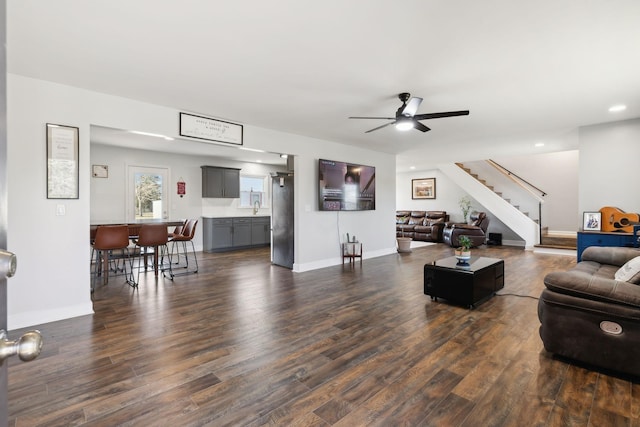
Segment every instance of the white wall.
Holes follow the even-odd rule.
[[[582,212],[587,211],[596,211],[605,206],[617,207],[626,212],[640,213],[640,197],[638,193],[638,174],[640,155],[640,119],[629,120],[605,124],[582,127],[579,133],[580,137],[579,198],[579,208],[576,214],[578,223],[582,224]]]
[[[90,220],[90,126],[97,125],[120,129],[133,129],[177,137],[178,110],[10,74],[8,78],[8,249],[18,254],[18,274],[8,282],[8,325],[13,329],[91,313],[88,239]],[[320,140],[256,127],[244,124],[244,146],[295,155],[295,272],[341,263],[338,230],[355,234],[364,243],[364,258],[395,252],[395,231],[393,226],[395,211],[395,156],[343,145],[335,142]],[[317,211],[317,158],[328,158],[342,161],[365,164],[376,167],[376,187],[377,207],[375,211],[334,213]],[[54,123],[80,127],[79,200],[46,200],[46,168],[45,123]],[[66,206],[66,216],[55,216],[58,203]]]
[[[549,231],[564,232],[576,232],[582,223],[576,219],[575,213],[578,208],[578,173],[579,151],[571,151],[495,159],[500,164],[547,192],[542,208],[543,214],[543,225],[549,227]],[[462,214],[458,204],[459,199],[467,193],[445,175],[436,170],[398,174],[396,189],[396,209],[429,210],[446,210],[452,221],[462,221]],[[436,177],[436,200],[411,200],[411,179]],[[490,219],[489,232],[501,233],[505,242],[516,245],[523,240],[488,211]],[[475,165],[480,162],[466,162],[465,166],[471,165],[472,172],[479,173],[481,180],[488,177],[482,174],[483,169]],[[538,218],[537,203],[533,200],[525,210],[530,210],[532,218]],[[472,210],[487,210],[472,198]],[[499,182],[492,182],[490,178],[487,183],[494,186],[496,191],[502,191]],[[513,204],[524,205],[505,193],[505,198],[512,198]]]
[[[398,173],[396,185],[396,206],[397,210],[442,210],[448,213],[452,222],[462,222],[463,218],[462,213],[458,205],[460,198],[467,194],[459,186],[452,181],[438,169],[433,170],[405,173]],[[436,199],[420,199],[416,200],[412,199],[412,179],[421,179],[424,178],[436,178]],[[478,206],[477,201],[473,206]]]
[[[463,216],[459,204],[460,198],[466,195],[470,197],[472,202],[471,211],[475,210],[480,211],[488,211],[470,195],[469,195],[460,187],[446,176],[438,169],[435,170],[398,174],[396,186],[396,204],[397,210],[443,210],[448,213],[452,222],[463,222]],[[431,178],[436,177],[436,199],[420,200],[412,200],[411,193],[411,179]],[[523,240],[489,212],[486,212],[490,219],[488,231],[502,234],[504,244],[524,245]]]
[[[549,193],[543,206],[543,221],[548,221],[549,229],[553,231],[577,231],[582,225],[582,212],[587,211],[596,211],[605,206],[615,206],[627,212],[640,213],[640,198],[635,190],[640,152],[640,118],[622,121],[582,127],[578,129],[579,150],[537,155],[533,156],[501,158],[497,161],[517,173],[542,184],[542,188]],[[410,173],[398,175],[396,206],[400,209],[445,210],[452,215],[452,221],[461,218],[456,200],[464,193],[436,170]],[[437,177],[437,200],[416,201],[410,199],[411,178],[425,178],[433,176]],[[489,231],[497,231],[492,224]]]
[[[551,231],[562,232],[576,232],[581,223],[575,219],[575,213],[578,208],[578,183],[580,155],[578,149],[560,152],[495,159],[498,163],[530,182],[547,193],[542,204],[542,225],[546,227]]]

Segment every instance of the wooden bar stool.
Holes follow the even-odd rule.
[[[175,235],[168,241],[172,243],[171,253],[173,257],[174,249],[177,253],[177,264],[179,264],[179,268],[184,268],[185,271],[178,273],[174,273],[171,275],[180,275],[194,273],[198,273],[198,267],[197,258],[193,241],[198,220],[196,219],[190,219],[186,221],[181,234]],[[187,248],[187,242],[191,242],[194,264],[195,262],[195,268],[189,271],[189,256]],[[180,247],[176,249],[176,245],[182,246],[185,261],[184,265],[180,264]]]
[[[159,265],[163,264],[163,260],[165,255],[169,258],[168,269],[172,280],[173,276],[171,261],[171,255],[168,250],[167,244],[168,240],[167,228],[165,224],[143,224],[140,229],[138,238],[133,240],[136,246],[136,252],[143,258],[144,270],[146,271],[148,267],[148,256],[153,253],[153,263],[155,276],[158,277]],[[137,283],[139,283],[139,279],[141,266],[139,262],[138,266]],[[162,269],[164,275],[165,268]]]
[[[115,225],[113,226],[101,226],[97,227],[94,241],[92,246],[93,250],[97,251],[97,260],[102,259],[102,262],[96,261],[95,269],[91,289],[93,291],[95,287],[95,282],[102,271],[103,284],[108,284],[109,268],[109,262],[113,260],[123,260],[123,269],[126,282],[135,288],[136,284],[133,279],[132,264],[132,259],[129,250],[129,231],[127,225]],[[127,263],[129,268],[127,272]]]

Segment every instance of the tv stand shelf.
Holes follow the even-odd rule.
[[[633,229],[633,233],[585,231],[581,230],[577,232],[577,262],[581,261],[583,251],[590,246],[602,246],[625,247],[639,247],[640,231],[640,225],[635,225]]]

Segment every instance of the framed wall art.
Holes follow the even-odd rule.
[[[47,199],[79,199],[79,128],[70,126],[61,125],[46,123],[46,130],[47,160]]]
[[[97,178],[108,178],[108,166],[106,165],[99,165],[95,164],[97,165],[92,165],[92,177]]]
[[[601,231],[601,212],[597,212],[583,212],[583,231]]]
[[[179,135],[206,141],[212,141],[236,145],[243,145],[243,126],[238,124],[223,121],[181,112],[179,115],[179,122],[180,126],[179,131]]]
[[[436,178],[423,178],[421,179],[412,179],[412,199],[436,199]]]

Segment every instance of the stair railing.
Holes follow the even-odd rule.
[[[502,174],[519,186],[527,191],[538,201],[539,219],[538,223],[539,227],[539,244],[541,243],[542,237],[542,210],[541,206],[544,201],[543,197],[547,195],[547,193],[531,183],[493,160],[490,159],[485,161],[492,166]]]

